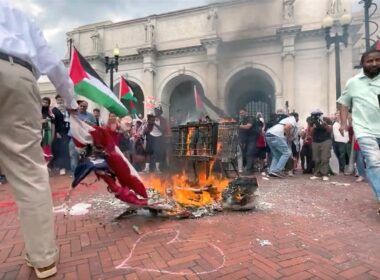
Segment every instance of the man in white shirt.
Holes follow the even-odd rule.
[[[58,252],[55,240],[53,207],[47,167],[42,155],[40,126],[41,120],[41,101],[36,80],[40,74],[46,74],[54,85],[57,91],[65,100],[66,106],[72,111],[78,107],[74,99],[74,92],[73,85],[63,64],[48,46],[41,31],[33,21],[20,11],[16,9],[6,0],[0,0],[0,142],[0,164],[13,190],[18,207],[21,227],[25,242],[27,264],[33,267],[38,278],[50,277],[56,273],[56,263]]]
[[[349,140],[349,136],[348,131],[344,131],[344,135],[343,136],[340,132],[341,122],[340,115],[339,111],[338,111],[335,116],[336,120],[333,125],[333,138],[334,136],[333,146],[334,152],[339,162],[339,171],[344,174],[345,167],[347,163],[347,160],[349,156],[350,145],[348,145]]]
[[[295,116],[290,116],[284,119],[283,119],[277,124],[267,130],[266,135],[266,142],[269,147],[272,154],[272,160],[268,175],[272,177],[282,177],[281,173],[283,170],[288,160],[291,155],[291,151],[289,147],[288,143],[293,137],[293,132],[297,125],[298,119],[295,118]]]

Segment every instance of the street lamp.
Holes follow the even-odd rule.
[[[371,21],[371,17],[376,14],[377,8],[378,10],[378,5],[373,2],[373,0],[362,0],[358,3],[360,4],[364,4],[364,16],[365,36],[365,41],[366,51],[369,51],[371,47],[371,42],[375,42],[375,41],[371,39],[371,36],[375,34],[378,29],[378,25],[375,21]],[[370,33],[370,23],[374,24],[375,25],[376,31],[372,33]],[[371,6],[372,7],[374,7],[372,12],[370,13]]]
[[[110,56],[105,56],[105,63],[106,73],[110,72],[110,88],[112,92],[113,90],[113,74],[114,70],[116,72],[118,71],[119,59],[120,50],[119,49],[117,45],[113,50],[113,53],[114,57],[112,58],[108,57]]]
[[[325,37],[327,45],[328,50],[333,43],[335,47],[335,59],[336,81],[336,98],[338,99],[341,94],[341,84],[340,61],[340,43],[343,43],[347,48],[348,44],[348,27],[351,22],[351,16],[347,13],[345,13],[339,17],[341,18],[333,18],[332,16],[328,15],[324,18],[323,22],[323,26],[325,30]],[[343,30],[343,34],[339,34],[338,31],[339,26],[341,26]],[[331,36],[331,30],[334,26],[335,30],[335,35]]]

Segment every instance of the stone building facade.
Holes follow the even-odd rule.
[[[89,61],[104,80],[109,82],[109,74],[105,74],[104,56],[112,56],[112,51],[115,46],[120,48],[119,70],[114,75],[115,92],[118,92],[119,77],[124,76],[131,84],[139,103],[137,110],[145,116],[151,108],[153,102],[160,102],[166,116],[178,118],[195,111],[194,86],[203,98],[205,105],[223,110],[228,116],[235,116],[239,108],[246,107],[253,114],[260,110],[268,118],[269,114],[279,109],[298,112],[304,120],[314,108],[319,108],[327,114],[333,113],[336,109],[335,74],[335,57],[333,49],[327,50],[322,21],[328,10],[351,13],[351,1],[332,0],[236,0],[120,22],[103,22],[79,27],[66,34],[72,39],[75,46]],[[361,44],[363,19],[354,14],[350,29],[350,37],[348,47],[341,47],[341,73],[342,87],[348,78],[355,74],[355,65]],[[48,85],[41,85],[42,93],[48,93],[50,89]]]

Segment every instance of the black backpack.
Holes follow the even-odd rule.
[[[288,117],[288,115],[284,114],[274,114],[271,119],[267,122],[265,129],[265,131],[266,131],[275,125],[279,123],[280,123],[280,121]]]

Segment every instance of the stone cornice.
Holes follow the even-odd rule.
[[[166,50],[158,51],[158,56],[162,57],[165,56],[174,56],[179,55],[190,54],[201,53],[205,51],[205,47],[202,45],[200,46],[195,46],[180,48]]]
[[[216,37],[207,37],[200,40],[202,45],[206,48],[211,47],[218,46],[222,41],[223,40],[219,37],[215,36]]]
[[[120,56],[119,58],[119,62],[131,62],[141,60],[144,58],[141,55],[137,54],[135,55],[130,55]],[[92,55],[84,56],[84,57],[89,63],[94,62],[104,62],[104,56],[99,54],[100,55]],[[62,60],[65,65],[68,66],[69,64],[69,59],[66,59]]]
[[[137,49],[137,54],[127,55],[119,57],[119,61],[127,63],[130,62],[138,62],[143,60],[144,55],[154,53],[158,57],[166,57],[184,55],[198,54],[207,52],[207,47],[216,46],[222,42],[222,39],[218,37],[202,38],[201,41],[201,45],[197,45],[186,47],[182,47],[173,49],[159,50],[154,46],[143,47]],[[288,35],[297,35],[298,38],[306,38],[319,37],[324,36],[324,31],[322,28],[303,31],[302,30],[301,26],[291,26],[287,27],[280,27],[276,29],[276,35],[267,36],[248,39],[249,38],[243,40],[256,44],[257,43],[272,43],[277,41],[280,37]],[[92,54],[85,56],[86,60],[90,62],[98,62],[104,60],[104,56],[101,52],[101,54]],[[67,59],[62,60],[66,66],[69,64],[69,60]],[[224,43],[228,44],[233,43],[233,41],[227,41]]]
[[[320,29],[316,29],[304,31],[301,31],[298,36],[301,38],[305,38],[316,37],[324,36],[325,34],[323,29],[321,27]]]
[[[281,36],[292,35],[296,35],[300,33],[302,28],[301,26],[297,25],[288,25],[290,26],[285,26],[278,28],[277,27],[276,33]]]
[[[260,37],[252,39],[252,42],[255,43],[268,43],[273,42],[277,40],[277,36],[266,36],[264,37]]]
[[[150,55],[158,53],[157,52],[157,50],[155,45],[153,45],[149,46],[140,48],[137,49],[137,53],[142,56],[146,55]]]
[[[119,62],[132,62],[141,60],[144,58],[141,55],[137,54],[135,55],[130,55],[122,56],[119,58]]]
[[[181,55],[201,53],[205,52],[205,47],[201,45],[194,46],[172,49],[165,50],[159,51],[155,50],[156,55],[160,57],[171,56],[176,56]],[[137,48],[138,54],[129,55],[121,56],[119,58],[119,62],[133,62],[143,60],[143,55],[146,54],[151,53],[152,49],[150,48]],[[92,62],[104,61],[104,56],[100,54],[98,55],[90,55],[84,56],[87,61],[91,63]],[[63,62],[67,67],[69,63],[69,59],[64,59]]]

